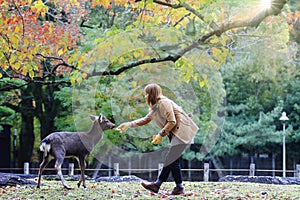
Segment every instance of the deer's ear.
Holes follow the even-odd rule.
[[[94,121],[97,119],[97,116],[91,115],[90,114],[90,118],[93,122]]]
[[[103,122],[103,116],[100,112],[99,121],[102,122]]]

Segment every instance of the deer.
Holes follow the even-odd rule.
[[[43,153],[43,160],[40,166],[38,174],[38,179],[37,188],[40,188],[42,172],[49,162],[54,158],[55,160],[55,167],[57,174],[60,178],[63,185],[67,189],[72,189],[67,183],[62,175],[61,166],[65,157],[76,157],[80,166],[81,171],[81,175],[78,184],[77,182],[78,189],[82,183],[83,188],[86,188],[85,179],[85,169],[86,165],[85,160],[92,151],[97,143],[101,140],[103,135],[103,131],[115,128],[115,124],[108,120],[104,115],[100,114],[100,116],[89,115],[93,122],[88,132],[54,132],[50,134],[46,137],[40,142],[40,149]]]

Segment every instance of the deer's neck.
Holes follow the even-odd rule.
[[[94,125],[87,133],[86,131],[86,136],[91,139],[92,143],[94,144],[98,143],[100,139],[101,139],[103,134],[103,130],[101,129],[100,125]]]

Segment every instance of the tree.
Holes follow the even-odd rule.
[[[277,23],[273,28],[277,34],[267,32],[265,28],[268,24],[261,23],[260,29],[256,29],[256,34],[249,34],[241,33],[245,39],[236,41],[239,43],[234,49],[234,62],[228,62],[222,70],[227,93],[227,103],[226,110],[228,114],[221,137],[222,137],[224,142],[216,146],[216,155],[235,155],[247,152],[251,155],[258,153],[264,153],[277,154],[281,152],[279,148],[281,141],[282,128],[279,119],[282,111],[287,109],[292,103],[286,101],[291,85],[295,85],[298,81],[298,76],[299,70],[295,64],[295,59],[297,51],[294,47],[294,43],[290,42],[288,27],[287,23]],[[248,40],[248,37],[257,37],[257,40]],[[273,37],[267,37],[270,33]],[[271,20],[281,20],[279,18]],[[262,50],[257,51],[258,47]],[[247,56],[242,55],[246,52]],[[265,37],[269,39],[260,39]]]
[[[11,78],[18,78],[29,81],[33,81],[35,77],[40,77],[44,78],[54,74],[66,73],[70,74],[72,70],[83,73],[81,77],[87,77],[86,72],[81,70],[81,56],[76,52],[68,59],[65,55],[72,49],[76,48],[76,42],[80,38],[78,34],[78,27],[76,23],[80,16],[87,14],[87,12],[84,8],[86,1],[74,1],[73,4],[68,5],[61,1],[48,5],[39,0],[34,2],[12,1],[6,1],[1,8],[3,12],[3,31],[1,39],[2,55],[1,59],[2,73]],[[196,28],[196,36],[191,38],[187,45],[178,45],[171,50],[176,50],[175,56],[169,53],[160,58],[143,59],[128,66],[123,64],[113,71],[108,68],[107,71],[103,71],[101,75],[117,75],[130,68],[136,66],[146,63],[152,63],[168,61],[175,62],[188,52],[200,45],[209,44],[210,40],[214,36],[221,36],[223,32],[242,27],[256,27],[268,16],[279,14],[286,3],[285,0],[272,1],[272,5],[269,9],[261,7],[256,13],[252,13],[248,9],[249,17],[233,16],[227,15],[228,8],[219,2],[197,2],[190,1],[182,2],[172,1],[168,2],[160,1],[147,2],[138,1],[134,2],[118,1],[112,4],[108,0],[100,4],[96,1],[92,1],[90,5],[92,7],[99,5],[109,9],[119,5],[124,5],[128,11],[141,9],[135,14],[138,14],[137,20],[143,22],[135,25],[143,27],[156,24],[169,28],[174,27],[177,29],[186,28],[192,23],[200,23]],[[226,49],[217,50],[216,48],[212,48],[212,52],[215,57],[224,61],[224,56],[221,56]],[[43,73],[41,66],[43,60],[47,60],[52,61],[52,66],[48,67],[47,73]],[[40,17],[54,19],[57,23],[45,20],[39,21]],[[89,76],[97,75],[101,72],[94,71],[90,71]],[[184,22],[190,15],[196,19],[192,21]],[[219,7],[220,11],[211,12],[211,8],[218,8]],[[214,46],[221,40],[212,40]],[[112,10],[112,12],[115,21],[116,10]],[[173,15],[166,16],[169,11]],[[108,63],[107,67],[112,65],[114,63]],[[76,77],[77,73],[71,74]],[[87,19],[84,17],[82,23]],[[109,34],[114,34],[112,30]],[[224,38],[224,43],[227,39],[228,38]],[[67,20],[68,23],[62,23]],[[60,9],[65,6],[64,10]]]
[[[61,15],[53,14],[54,8],[45,6],[42,1],[27,2],[23,1],[6,1],[1,3],[1,24],[2,28],[1,37],[1,75],[4,87],[1,87],[1,91],[18,91],[21,87],[20,102],[18,106],[11,104],[5,104],[21,114],[22,122],[20,137],[19,161],[21,165],[24,161],[30,161],[35,137],[33,125],[35,116],[39,117],[41,125],[41,137],[45,136],[54,130],[54,120],[55,116],[50,116],[49,108],[57,111],[53,100],[53,90],[46,90],[56,85],[51,86],[53,80],[53,76],[59,75],[61,69],[52,71],[51,67],[58,68],[66,62],[56,63],[63,60],[65,52],[68,51],[74,47],[78,38],[76,31],[77,24],[72,26],[67,23],[63,23],[60,19]],[[18,81],[7,81],[7,78],[14,79],[20,79],[22,83]],[[41,85],[48,81],[48,86],[44,87]],[[52,15],[52,21],[45,20]],[[61,80],[62,84],[68,81]],[[52,105],[47,104],[48,99]],[[47,112],[47,117],[43,116]],[[43,93],[42,88],[46,89]],[[47,98],[44,98],[46,93]]]
[[[199,66],[212,67],[218,67],[226,62],[229,54],[229,46],[233,39],[224,33],[234,31],[239,28],[248,27],[257,27],[267,16],[278,15],[286,4],[285,0],[275,0],[272,8],[258,9],[258,13],[253,13],[248,10],[249,15],[242,17],[237,14],[228,12],[236,5],[223,4],[218,1],[207,1],[201,2],[187,1],[183,2],[177,1],[116,1],[112,3],[108,1],[99,2],[73,1],[70,5],[62,1],[56,1],[44,3],[40,1],[4,1],[1,10],[3,30],[1,34],[1,53],[0,64],[2,77],[7,78],[21,79],[25,84],[32,83],[45,85],[62,83],[67,84],[82,83],[84,79],[99,76],[104,79],[108,76],[121,75],[146,64],[163,63],[173,62],[172,67],[180,69],[182,75],[182,79],[188,82],[192,80],[197,81],[200,87],[211,87],[214,80],[212,76],[209,81],[210,69],[205,73],[199,72]],[[89,14],[84,6],[97,10],[101,9],[106,17],[101,22],[106,22],[94,27],[88,23]],[[86,34],[91,28],[95,28],[94,33],[102,33],[95,40],[92,48],[84,45],[84,40],[81,33]],[[120,13],[132,13],[131,18],[132,22],[125,27]],[[223,90],[217,86],[216,101],[215,108],[222,102]],[[203,55],[201,62],[191,64],[199,55]],[[125,29],[129,34],[123,39],[124,34],[118,34]],[[79,51],[77,43],[83,47]],[[80,20],[81,29],[76,23]],[[111,38],[110,42],[106,42],[107,38]],[[117,26],[117,21],[123,26]],[[9,88],[19,88],[13,85]]]

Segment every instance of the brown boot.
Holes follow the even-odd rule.
[[[184,188],[179,187],[175,187],[171,193],[171,195],[184,195],[185,193]]]
[[[141,185],[146,189],[154,193],[158,193],[159,189],[159,187],[155,184],[152,182],[153,183],[148,183],[142,182]]]

